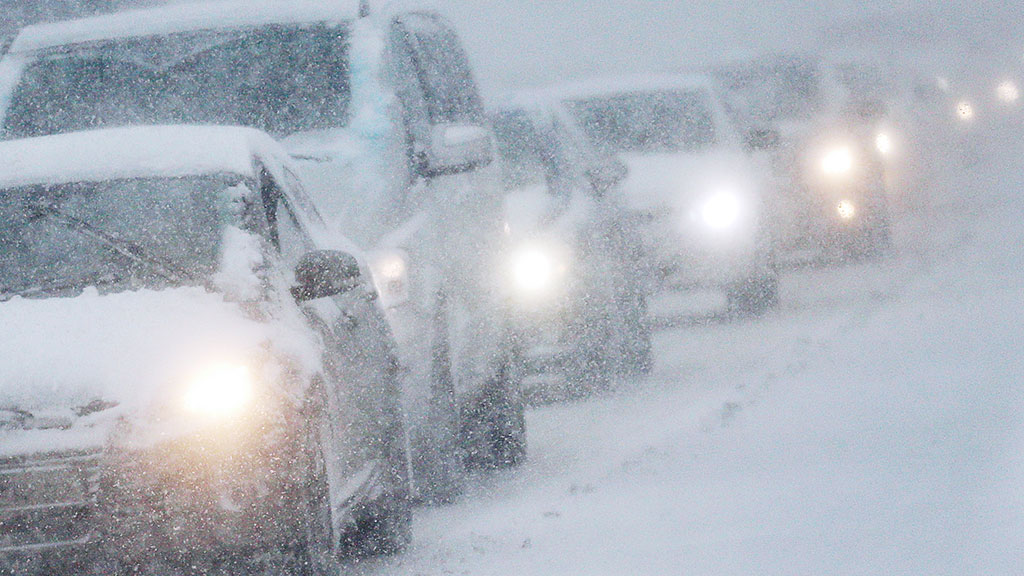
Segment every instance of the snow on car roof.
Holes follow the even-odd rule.
[[[233,173],[245,176],[254,175],[253,155],[267,159],[288,157],[271,138],[258,130],[238,127],[203,126],[140,126],[136,127],[105,129],[0,142],[0,188],[85,181],[97,181],[126,178],[148,178]]]
[[[550,97],[562,100],[615,95],[624,93],[666,90],[696,90],[715,91],[717,86],[714,80],[707,76],[694,74],[680,75],[663,74],[665,75],[640,75],[597,78],[563,84],[553,87],[548,90]]]
[[[32,52],[55,47],[107,40],[172,34],[200,30],[214,30],[257,26],[271,23],[296,24],[325,21],[340,22],[354,18],[358,15],[359,0],[300,0],[289,2],[266,0],[251,0],[173,5],[156,8],[128,10],[111,14],[30,26],[23,29],[10,48],[11,54]]]

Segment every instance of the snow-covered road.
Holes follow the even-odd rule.
[[[985,147],[985,163],[954,172],[912,204],[925,207],[903,216],[898,234],[899,255],[882,262],[789,272],[784,279],[781,309],[762,319],[668,328],[658,335],[656,372],[646,381],[624,383],[603,397],[534,409],[529,416],[530,458],[522,469],[481,476],[459,504],[418,511],[413,549],[400,557],[346,565],[345,573],[430,575],[697,574],[1024,574],[1024,302],[1024,145]],[[1019,130],[996,140],[1001,143],[1019,140]]]

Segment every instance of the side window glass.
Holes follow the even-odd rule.
[[[279,249],[285,263],[291,266],[297,265],[301,257],[313,249],[312,244],[299,222],[297,216],[282,195],[278,208],[278,225]]]
[[[303,213],[306,217],[312,219],[316,225],[322,225],[324,221],[314,202],[308,195],[298,177],[290,170],[285,170],[285,183],[289,192],[288,196],[295,202],[295,208]]]
[[[289,205],[287,200],[280,187],[265,170],[261,170],[261,195],[269,226],[269,234],[271,242],[281,255],[285,263],[291,266],[295,265],[303,255],[312,249],[312,245],[302,227],[294,211]]]
[[[432,124],[457,123],[481,123],[483,119],[483,108],[467,58],[456,34],[437,17],[419,14],[410,14],[401,17],[397,20],[403,41],[413,62],[422,92],[426,100]]]

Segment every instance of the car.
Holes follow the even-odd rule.
[[[893,157],[904,144],[892,120],[886,97],[890,89],[869,66],[852,63],[830,63],[809,57],[779,55],[724,67],[717,72],[739,108],[743,109],[755,133],[770,136],[764,146],[772,155],[780,193],[775,208],[779,232],[777,240],[781,252],[801,258],[843,260],[852,256],[880,256],[891,248],[892,212],[889,181],[896,175]]]
[[[90,127],[173,122],[240,125],[262,129],[278,139],[296,161],[313,200],[330,224],[364,246],[400,347],[403,399],[413,453],[414,487],[419,501],[449,501],[461,492],[468,468],[513,466],[526,456],[524,408],[510,366],[511,344],[495,263],[503,242],[500,187],[491,136],[469,63],[453,28],[434,11],[416,8],[371,10],[369,4],[352,0],[276,3],[226,2],[164,6],[23,29],[0,66],[0,137],[9,138],[64,132]]]
[[[247,128],[175,126],[106,129],[0,142],[0,423],[0,573],[115,573],[271,569],[288,574],[329,574],[332,559],[346,553],[394,552],[408,544],[411,532],[409,465],[401,411],[396,347],[366,263],[354,245],[326,229],[286,153],[266,134]]]
[[[536,401],[583,394],[607,386],[615,373],[647,373],[652,367],[651,330],[647,312],[646,284],[642,276],[643,247],[635,214],[626,207],[617,184],[626,177],[627,169],[617,158],[597,152],[566,116],[564,109],[540,93],[522,93],[508,96],[489,113],[502,160],[506,213],[511,243],[507,274],[520,352],[527,378],[523,389]]]
[[[593,145],[623,158],[630,171],[623,185],[629,206],[643,215],[645,244],[653,265],[650,274],[655,290],[695,288],[719,289],[727,295],[730,311],[756,314],[776,306],[778,299],[778,278],[772,237],[774,225],[764,210],[772,191],[766,177],[768,169],[744,148],[744,137],[733,120],[713,79],[696,75],[669,75],[661,76],[630,76],[586,81],[556,88],[558,99]]]

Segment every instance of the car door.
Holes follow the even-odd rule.
[[[343,522],[351,512],[351,506],[369,499],[376,486],[401,486],[408,471],[402,470],[405,441],[398,404],[397,363],[388,326],[377,306],[371,283],[365,282],[363,286],[337,296],[304,302],[300,306],[308,321],[318,332],[323,342],[324,386],[328,416],[325,420],[322,439],[336,522]],[[263,195],[272,229],[272,237],[286,266],[293,270],[304,254],[320,248],[315,240],[314,228],[323,225],[295,175],[287,170],[280,185],[264,171]]]

